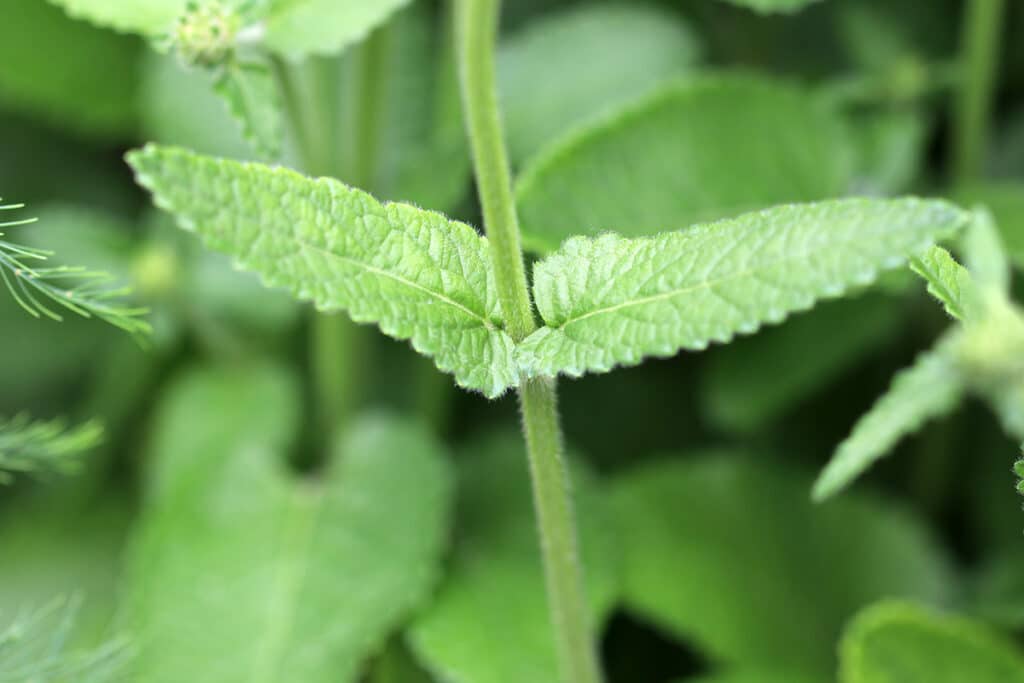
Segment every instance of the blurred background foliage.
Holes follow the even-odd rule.
[[[1024,635],[1024,523],[1009,467],[1020,449],[974,401],[907,441],[848,494],[818,507],[808,502],[812,476],[899,370],[946,327],[947,318],[916,283],[898,273],[851,299],[831,302],[734,344],[561,384],[565,429],[586,481],[579,495],[596,614],[602,619],[602,653],[612,681],[827,681],[836,671],[836,643],[851,615],[876,600],[895,596],[954,611],[1003,629],[1006,639]],[[952,168],[953,102],[964,3],[954,0],[822,0],[795,14],[762,15],[716,0],[659,1],[518,0],[506,3],[499,63],[502,104],[527,242],[540,253],[552,247],[531,225],[563,235],[610,228],[641,234],[769,204],[847,194],[927,193],[990,206],[1016,266],[1024,263],[1024,4],[1007,5],[991,133],[980,174],[954,183]],[[119,628],[128,541],[145,519],[144,491],[159,473],[161,453],[193,447],[192,432],[230,433],[248,423],[222,394],[172,420],[165,414],[192,374],[273,365],[302,387],[289,410],[310,415],[308,319],[299,306],[201,248],[151,207],[120,158],[126,149],[153,140],[235,158],[257,158],[203,75],[137,39],[76,20],[43,0],[5,0],[0,44],[0,192],[41,220],[10,233],[71,263],[106,270],[134,286],[137,300],[151,308],[152,339],[144,345],[97,321],[70,319],[61,324],[29,317],[5,294],[0,301],[0,412],[103,420],[107,435],[77,478],[23,479],[0,490],[0,620],[69,592],[85,595],[75,642],[95,643]],[[532,649],[543,616],[525,487],[507,511],[486,510],[523,476],[494,455],[518,449],[504,434],[516,424],[514,399],[486,402],[430,375],[407,347],[370,334],[362,344],[361,406],[422,415],[453,451],[462,492],[446,580],[423,618],[366,668],[374,681],[469,681],[542,681],[553,664]],[[383,29],[393,33],[375,176],[365,181],[379,197],[409,200],[479,225],[451,67],[443,3],[415,0]],[[898,639],[945,637],[926,609],[891,605],[857,621],[892,615]],[[516,646],[522,660],[501,666],[480,657]],[[309,438],[293,436],[290,457],[301,468]],[[458,634],[480,629],[476,647],[458,646]],[[285,162],[295,163],[295,141],[287,142]],[[493,519],[504,531],[491,533],[480,520]]]

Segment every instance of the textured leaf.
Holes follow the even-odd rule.
[[[965,391],[965,382],[954,356],[954,350],[960,339],[958,335],[951,335],[942,339],[934,350],[921,354],[912,366],[901,371],[896,375],[889,389],[856,424],[851,433],[839,446],[814,486],[813,497],[819,501],[829,497],[843,489],[879,459],[887,454],[901,438],[916,431],[927,421],[947,414],[957,407]]]
[[[501,329],[502,319],[485,241],[466,225],[403,203],[381,204],[364,192],[328,178],[309,179],[289,170],[202,157],[180,149],[149,146],[128,156],[140,183],[152,191],[157,205],[175,214],[181,227],[198,232],[212,248],[234,256],[243,268],[259,272],[269,286],[287,288],[300,299],[314,301],[322,311],[345,309],[356,322],[377,322],[384,332],[399,339],[410,339],[417,351],[433,357],[439,369],[452,372],[459,384],[495,397],[519,382],[512,357],[512,339]]]
[[[245,138],[260,156],[273,160],[280,156],[284,130],[283,107],[277,85],[267,65],[262,63],[233,61],[226,65],[214,84],[215,91],[225,100],[229,110],[241,127]]]
[[[70,19],[59,10],[40,0],[4,0],[4,20],[0,25],[0,102],[5,110],[27,113],[65,130],[101,138],[127,137],[133,133],[136,114],[135,100],[137,85],[136,68],[141,46],[135,41],[100,30]],[[49,45],[59,46],[59,49],[43,49]],[[9,134],[5,131],[5,146]]]
[[[517,681],[552,683],[558,680],[558,670],[533,513],[526,458],[519,436],[500,435],[477,441],[466,449],[462,473],[456,549],[450,569],[437,597],[411,628],[410,639],[414,652],[439,680],[502,683]],[[618,595],[619,552],[605,501],[605,487],[581,467],[573,470],[588,599],[599,624],[608,616]]]
[[[911,261],[911,269],[926,281],[928,292],[942,303],[947,313],[957,320],[965,320],[973,305],[973,284],[970,273],[962,266],[944,249],[936,246]]]
[[[340,52],[346,47],[361,40],[375,28],[382,24],[397,10],[407,4],[411,0],[282,0],[275,4],[266,24],[266,43],[272,49],[296,61],[315,55],[332,55]]]
[[[841,683],[1017,683],[1024,681],[1024,658],[1012,642],[979,623],[953,616],[947,616],[919,606],[895,602],[884,602],[866,609],[850,625],[843,638],[840,649],[841,666],[839,679]]]
[[[971,223],[965,233],[963,242],[964,248],[965,262],[972,277],[979,285],[1003,293],[1009,293],[1011,276],[1010,265],[992,215],[986,208],[979,208],[974,211]]]
[[[750,9],[764,14],[773,13],[791,13],[822,0],[724,0],[732,4]]]
[[[650,235],[785,202],[823,199],[843,194],[848,184],[850,152],[841,123],[805,91],[781,82],[748,76],[731,75],[698,78],[670,85],[609,118],[580,129],[539,156],[524,171],[516,189],[525,241],[532,250],[550,252],[569,236],[614,230],[627,236]]]
[[[878,295],[865,295],[849,301],[838,301],[820,306],[810,313],[795,317],[782,326],[765,330],[754,337],[739,340],[711,354],[706,367],[703,392],[710,417],[718,426],[747,434],[766,427],[778,418],[788,413],[884,343],[891,337],[901,312],[891,299]]]
[[[231,370],[193,373],[174,388],[162,410],[154,442],[157,470],[150,480],[148,505],[133,547],[128,607],[140,640],[137,677],[151,682],[192,680],[345,682],[358,680],[361,665],[426,597],[436,580],[447,529],[449,475],[441,449],[421,427],[390,417],[354,419],[322,479],[304,482],[292,479],[281,446],[296,435],[296,389],[273,370],[243,367]]]
[[[669,356],[681,349],[704,350],[710,341],[729,342],[736,333],[751,333],[764,323],[781,321],[789,313],[811,307],[817,299],[838,296],[851,286],[870,283],[881,269],[894,267],[907,257],[923,251],[933,239],[949,235],[965,222],[965,214],[944,202],[906,199],[898,200],[842,200],[812,204],[783,206],[649,238],[628,239],[614,234],[574,238],[534,268],[535,302],[547,326],[530,336],[517,350],[522,368],[533,375],[579,374],[610,371],[615,365],[636,365],[646,356]]]
[[[667,79],[689,70],[700,52],[696,35],[676,13],[643,3],[620,4],[583,5],[544,15],[503,41],[498,52],[499,90],[510,154],[514,162],[525,160],[547,143],[579,123],[638,97]]]
[[[787,468],[783,462],[719,454],[654,461],[618,478],[614,491],[625,564],[624,598],[627,609],[727,667],[791,672],[792,676],[830,676],[834,670],[835,642],[846,619],[862,605],[886,596],[906,596],[929,601],[946,599],[952,576],[922,525],[902,510],[876,500],[851,496],[816,508],[807,499],[808,478]]]

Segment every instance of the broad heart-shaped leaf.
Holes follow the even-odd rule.
[[[59,9],[39,0],[5,0],[3,7],[5,19],[0,28],[0,106],[6,112],[18,112],[42,119],[56,127],[93,137],[121,139],[134,133],[138,58],[141,52],[138,42],[71,20]],[[59,49],[40,51],[40,45],[60,45]],[[5,146],[12,132],[5,130]],[[11,158],[12,151],[7,149],[4,158]],[[38,163],[33,155],[30,162]]]
[[[781,416],[792,413],[796,407],[885,343],[895,331],[901,310],[893,299],[879,294],[867,294],[853,299],[830,302],[791,319],[783,326],[775,327],[711,352],[705,367],[703,395],[709,416],[718,426],[735,432],[750,433],[765,428]]]
[[[921,354],[913,365],[896,374],[889,389],[854,426],[850,435],[840,444],[832,458],[814,485],[813,496],[816,500],[823,500],[843,489],[879,459],[887,454],[901,438],[918,430],[926,421],[946,415],[958,406],[967,389],[955,356],[955,349],[961,336],[953,332],[940,340],[935,349]]]
[[[260,156],[273,160],[280,156],[284,130],[283,105],[278,87],[268,66],[263,63],[231,60],[218,76],[214,84],[214,89],[223,99],[232,115],[240,125],[245,138]]]
[[[935,246],[911,261],[911,269],[926,281],[928,293],[941,302],[949,315],[958,320],[963,320],[968,317],[974,303],[973,283],[969,272],[962,266],[943,248]]]
[[[724,0],[735,5],[747,8],[764,14],[773,13],[792,13],[821,0]]]
[[[187,680],[344,682],[357,680],[363,663],[422,601],[437,580],[447,529],[450,477],[442,449],[423,428],[401,419],[379,416],[354,419],[320,479],[299,482],[289,471],[282,445],[296,436],[298,396],[294,386],[277,371],[261,366],[192,372],[171,390],[159,414],[152,455],[155,461],[144,512],[131,552],[128,612],[140,645],[136,677],[155,683]]]
[[[841,121],[806,91],[785,82],[734,74],[697,77],[670,84],[614,115],[579,129],[542,153],[523,172],[516,189],[525,243],[538,252],[552,251],[567,237],[613,230],[627,236],[650,235],[786,202],[820,200],[844,194],[849,184],[851,153]]]
[[[153,193],[155,204],[175,214],[181,227],[201,234],[211,248],[232,255],[243,268],[258,272],[269,286],[286,288],[302,300],[313,300],[321,311],[346,310],[356,322],[376,322],[385,333],[399,339],[410,339],[415,350],[432,357],[439,368],[453,373],[458,384],[493,397],[518,384],[511,339],[504,329],[485,240],[470,227],[436,213],[399,203],[381,204],[368,194],[329,178],[309,179],[287,169],[203,157],[184,150],[150,145],[127,155],[140,183]]]
[[[529,374],[551,376],[562,373],[572,376],[611,370],[616,365],[636,365],[646,356],[669,356],[681,349],[702,350],[712,341],[726,343],[739,333],[752,333],[765,323],[782,321],[788,313],[809,308],[819,299],[840,296],[848,287],[870,283],[881,269],[895,267],[908,257],[924,250],[934,239],[950,235],[966,221],[965,213],[944,202],[915,199],[873,200],[850,199],[779,207],[653,237],[628,239],[614,234],[569,239],[557,253],[537,263],[534,269],[534,297],[546,325],[524,341],[516,351],[522,368]]]
[[[580,122],[605,112],[649,91],[667,79],[685,72],[693,65],[700,51],[697,36],[678,14],[646,3],[618,3],[585,5],[543,15],[522,30],[511,35],[501,43],[498,54],[499,89],[510,155],[515,163],[527,159],[546,143]]]
[[[274,4],[266,23],[266,43],[271,49],[296,61],[315,55],[325,56],[339,53],[346,47],[365,38],[372,30],[382,24],[396,11],[411,0],[280,0]]]
[[[994,683],[1021,683],[1024,679],[1024,657],[1011,640],[991,630],[981,623],[959,617],[940,614],[931,609],[907,603],[888,601],[873,606],[860,613],[847,629],[841,644],[840,683]]]
[[[846,619],[861,606],[886,596],[906,596],[927,601],[945,600],[951,579],[948,566],[921,524],[901,509],[872,498],[850,496],[816,508],[807,498],[808,477],[787,467],[784,461],[713,453],[651,462],[618,478],[613,491],[625,561],[624,607],[723,665],[740,670],[769,670],[809,676],[831,676],[834,671],[835,642]]]
[[[456,548],[446,578],[432,604],[425,609],[408,634],[414,653],[439,680],[479,683],[557,683],[558,669],[547,604],[525,453],[519,436],[499,434],[470,443],[462,460]],[[582,561],[588,598],[598,625],[610,612],[618,595],[620,553],[606,501],[606,487],[581,467],[573,467],[574,500],[579,522]]]

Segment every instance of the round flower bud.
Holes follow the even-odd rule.
[[[216,0],[201,3],[189,2],[184,13],[178,20],[172,35],[172,42],[181,59],[189,65],[204,66],[215,66],[224,62],[233,51],[240,24],[240,18],[234,9]]]

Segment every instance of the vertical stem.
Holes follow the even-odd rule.
[[[494,54],[499,12],[499,0],[455,0],[456,39],[462,95],[479,192],[499,296],[508,332],[518,342],[536,328],[526,281],[517,217],[511,190],[511,178],[498,109],[495,81]],[[552,623],[562,680],[566,683],[599,683],[602,678],[592,637],[577,548],[577,538],[566,467],[564,461],[555,382],[550,379],[525,379],[519,392]]]
[[[960,76],[955,115],[954,138],[954,180],[959,184],[978,177],[989,136],[989,129],[1001,35],[1005,0],[967,0],[966,14],[963,23],[960,63]]]

